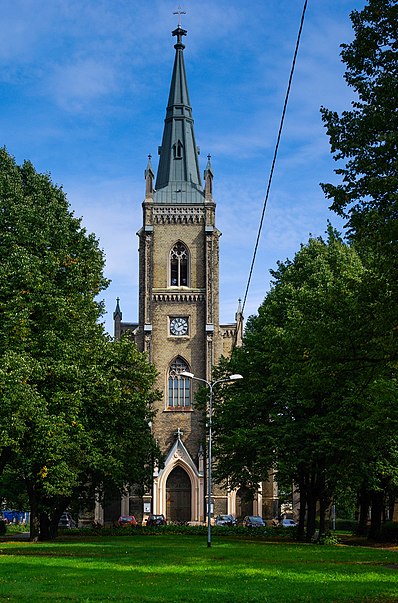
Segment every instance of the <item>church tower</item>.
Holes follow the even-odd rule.
[[[175,57],[155,185],[150,156],[145,170],[146,192],[143,208],[143,226],[139,233],[139,325],[136,338],[139,349],[146,351],[159,372],[158,387],[163,393],[153,424],[154,435],[166,457],[165,467],[155,472],[152,499],[152,512],[163,513],[169,520],[200,521],[204,519],[205,499],[203,449],[205,444],[202,417],[194,406],[194,383],[180,373],[187,370],[204,379],[211,379],[211,369],[222,353],[219,322],[219,232],[215,225],[215,203],[212,196],[212,170],[209,156],[202,185],[195,134],[185,68],[183,36],[187,33],[180,25],[171,34],[176,37]]]
[[[114,317],[116,338],[127,330],[133,333],[138,349],[145,352],[158,371],[157,387],[162,393],[153,423],[153,433],[165,457],[164,466],[155,469],[152,489],[143,499],[143,515],[149,512],[166,515],[167,520],[201,522],[206,518],[206,441],[203,414],[194,407],[194,396],[199,383],[180,374],[185,371],[209,382],[212,378],[212,368],[222,355],[229,356],[234,338],[241,339],[241,328],[237,330],[237,324],[219,325],[219,240],[221,235],[216,226],[216,205],[212,195],[213,172],[209,155],[202,179],[199,166],[199,149],[196,142],[185,68],[183,38],[187,32],[179,25],[171,34],[176,37],[174,62],[156,178],[150,155],[145,170],[145,198],[143,202],[143,223],[139,233],[139,324],[123,323],[118,299]],[[216,513],[233,512],[228,493],[219,491]],[[130,503],[125,499],[124,509],[140,516],[137,501],[130,497]]]

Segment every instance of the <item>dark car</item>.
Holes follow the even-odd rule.
[[[166,520],[163,514],[150,514],[147,519],[146,521],[146,525],[148,526],[165,525],[166,525]]]
[[[68,529],[72,528],[76,528],[76,523],[69,512],[66,512],[62,513],[61,517],[58,523],[58,527],[60,528],[64,528]]]
[[[231,515],[229,514],[225,514],[227,515],[218,515],[215,520],[215,525],[222,526],[233,526],[237,525],[236,519]]]
[[[250,528],[255,527],[265,527],[266,525],[262,517],[258,516],[246,516],[243,521],[243,525],[246,527]]]
[[[122,527],[129,526],[133,526],[137,525],[137,521],[133,515],[123,515],[119,517],[118,522],[118,526]]]

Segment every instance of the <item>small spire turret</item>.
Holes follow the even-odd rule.
[[[204,173],[205,186],[204,190],[205,194],[205,200],[207,201],[211,201],[212,199],[212,187],[213,173],[211,163],[211,156],[209,153],[208,157],[208,161]]]
[[[119,303],[120,302],[120,298],[118,296],[116,299],[116,307],[114,312],[113,315],[114,320],[116,320],[118,318],[122,319],[122,314]]]
[[[144,174],[146,182],[146,192],[145,194],[146,198],[151,197],[153,197],[153,188],[154,172],[152,167],[151,160],[152,157],[149,153],[148,158],[148,162]]]
[[[119,303],[120,299],[119,300],[119,296],[116,300],[116,306],[115,310],[113,314],[114,324],[114,338],[115,340],[119,340],[121,336],[121,328],[122,314]]]
[[[244,319],[241,301],[240,297],[238,300],[238,306],[236,314],[235,313],[236,326],[235,347],[242,347],[243,335]]]

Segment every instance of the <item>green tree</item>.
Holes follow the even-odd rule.
[[[398,325],[397,309],[398,293],[398,161],[397,157],[398,135],[398,6],[395,0],[370,0],[362,11],[353,11],[351,16],[355,37],[351,43],[342,45],[342,61],[346,64],[345,80],[357,95],[351,109],[340,114],[322,107],[322,117],[327,129],[334,158],[342,166],[335,170],[341,181],[337,184],[322,184],[327,199],[332,200],[331,209],[348,220],[348,237],[355,246],[368,270],[368,287],[362,297],[362,303],[367,309],[367,320],[372,323],[374,336],[379,338],[379,356],[374,359],[384,377],[373,390],[385,399],[387,393],[390,405],[396,404],[395,388],[398,357],[397,333]],[[364,531],[370,505],[372,509],[371,535],[376,535],[380,528],[383,502],[390,483],[385,466],[379,467],[376,457],[370,465],[379,476],[374,482],[373,477],[366,478],[361,488],[361,523]],[[380,481],[385,483],[384,489],[377,485]],[[390,465],[388,476],[395,472]],[[374,404],[379,405],[372,395]]]
[[[313,238],[297,252],[294,260],[281,263],[273,274],[274,282],[257,315],[250,318],[246,329],[243,350],[238,350],[233,359],[233,369],[245,376],[237,392],[226,389],[224,402],[215,408],[215,436],[220,478],[231,479],[233,486],[243,480],[254,486],[266,474],[272,454],[279,482],[287,485],[296,484],[300,494],[300,537],[312,538],[315,531],[315,514],[319,503],[322,533],[325,529],[326,509],[337,492],[345,486],[360,485],[368,470],[369,461],[387,462],[381,438],[394,438],[398,424],[398,409],[392,409],[386,398],[379,397],[378,406],[374,405],[375,392],[383,380],[379,361],[379,339],[373,331],[374,325],[367,320],[366,310],[361,303],[367,271],[355,250],[345,245],[330,227],[327,240]],[[231,454],[235,432],[243,454]],[[388,427],[375,420],[387,411],[390,418]],[[251,479],[244,475],[251,472]],[[363,444],[366,437],[366,451]]]
[[[15,479],[24,482],[29,497],[32,515],[31,538],[48,537],[55,533],[59,516],[73,497],[100,491],[107,482],[120,489],[134,476],[134,483],[143,484],[150,470],[152,456],[156,451],[149,428],[151,418],[150,403],[153,397],[154,372],[143,355],[138,353],[131,341],[112,343],[99,322],[104,308],[97,296],[107,283],[103,276],[104,257],[95,237],[85,231],[70,209],[64,191],[52,183],[48,175],[38,174],[29,161],[20,166],[3,148],[0,152],[0,361],[0,471],[6,467],[8,476],[14,471]]]
[[[357,100],[352,103],[352,109],[341,114],[322,107],[322,117],[327,129],[334,159],[345,164],[335,171],[341,178],[340,184],[322,184],[323,190],[332,202],[331,209],[341,215],[348,217],[349,235],[363,242],[367,238],[388,250],[392,246],[390,257],[396,254],[398,205],[398,112],[397,108],[398,90],[398,6],[395,0],[370,0],[362,11],[352,11],[351,16],[355,37],[351,44],[342,44],[342,61],[346,64],[345,81],[357,94]]]
[[[81,404],[71,422],[59,420],[59,433],[53,434],[51,440],[43,437],[39,445],[34,437],[31,447],[24,449],[24,457],[18,459],[17,468],[24,467],[25,482],[32,502],[37,504],[41,539],[56,535],[59,518],[68,505],[78,511],[85,508],[92,509],[95,500],[102,502],[107,493],[111,492],[121,495],[127,492],[132,484],[142,489],[150,484],[154,463],[160,463],[159,450],[151,434],[150,423],[153,417],[152,404],[158,394],[153,388],[156,372],[144,354],[138,352],[135,345],[127,337],[115,342],[104,340],[96,350],[91,349],[92,356],[81,372],[80,390]],[[32,463],[37,457],[43,467],[38,471],[32,471]],[[40,429],[40,425],[35,425],[34,433]],[[53,443],[57,447],[58,457],[53,448]],[[68,435],[62,440],[64,430]],[[58,447],[62,442],[63,450]]]

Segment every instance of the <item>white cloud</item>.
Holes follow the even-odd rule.
[[[63,109],[75,111],[87,107],[87,104],[104,96],[112,94],[116,86],[116,75],[111,66],[91,59],[83,59],[73,64],[69,64],[56,67],[48,82],[49,86],[47,91],[55,97],[56,101]]]
[[[161,0],[144,3],[133,0],[54,0],[43,2],[32,0],[3,0],[0,26],[1,102],[0,125],[2,140],[19,159],[30,158],[40,171],[52,171],[55,181],[63,184],[77,215],[83,215],[87,229],[96,233],[107,256],[106,273],[113,281],[105,297],[109,314],[106,327],[112,331],[111,316],[117,295],[121,296],[124,319],[134,321],[137,315],[137,273],[138,261],[136,231],[140,226],[144,183],[142,177],[148,151],[154,155],[161,138],[174,52],[171,31],[176,25],[175,4]],[[202,169],[210,151],[215,174],[214,191],[217,203],[217,223],[221,231],[221,318],[227,321],[233,320],[238,296],[243,295],[265,192],[303,3],[290,0],[252,0],[251,4],[227,0],[181,2],[188,15],[182,15],[182,26],[187,29],[185,58]],[[319,112],[320,104],[338,110],[348,107],[351,95],[342,78],[344,69],[339,60],[339,44],[352,36],[348,14],[353,0],[320,0],[309,5],[288,110],[250,293],[246,314],[257,310],[269,285],[269,268],[294,252],[310,233],[321,234],[327,221],[327,204],[317,182],[332,179],[334,166]]]

